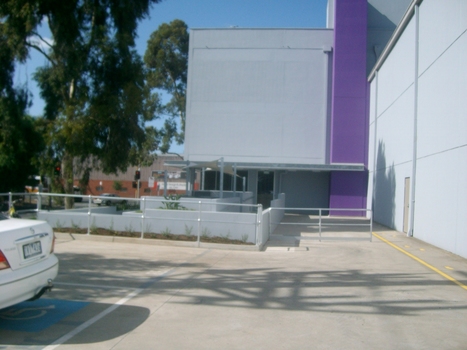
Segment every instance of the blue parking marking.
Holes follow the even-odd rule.
[[[34,332],[38,332],[46,329],[66,317],[88,305],[88,302],[69,301],[65,300],[47,299],[39,299],[32,302],[25,302],[0,310],[0,329],[13,331]]]

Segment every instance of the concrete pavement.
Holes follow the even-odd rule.
[[[69,235],[59,235],[56,246],[61,265],[56,288],[47,298],[88,303],[84,307],[39,332],[7,331],[3,328],[0,314],[0,348],[87,349],[304,349],[467,349],[467,261],[461,258],[394,231],[375,225],[373,242],[305,241],[302,245],[271,247],[262,252],[180,247],[74,239]]]

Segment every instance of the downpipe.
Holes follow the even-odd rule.
[[[414,237],[414,226],[415,206],[416,184],[417,162],[418,133],[418,106],[419,60],[419,4],[416,3],[414,7],[415,29],[415,46],[414,89],[414,106],[413,129],[413,147],[412,164],[411,187],[411,204],[410,211],[409,228],[407,234],[408,237]]]

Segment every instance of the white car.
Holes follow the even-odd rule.
[[[105,193],[101,195],[101,196],[93,198],[92,202],[97,205],[100,206],[101,204],[108,205],[106,206],[114,205],[118,203],[126,203],[126,200],[122,199],[120,199],[120,197],[115,194],[109,193]]]
[[[9,218],[0,214],[0,309],[28,300],[34,300],[40,297],[46,291],[52,288],[52,282],[58,274],[58,260],[54,253],[54,234],[51,227],[47,222],[32,220]]]

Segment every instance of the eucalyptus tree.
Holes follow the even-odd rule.
[[[109,173],[125,171],[131,160],[130,154],[133,148],[140,148],[145,140],[145,123],[155,117],[149,112],[154,109],[148,105],[151,93],[146,87],[144,64],[134,48],[138,22],[148,16],[151,5],[161,0],[3,0],[0,4],[0,20],[4,26],[8,44],[16,54],[15,58],[23,62],[31,49],[42,53],[46,63],[35,72],[34,77],[40,88],[45,104],[44,116],[47,121],[49,149],[61,161],[65,192],[73,193],[73,159],[83,159],[91,157],[98,160],[104,172]],[[48,26],[51,38],[43,37],[39,30],[40,26]]]
[[[44,144],[40,134],[37,130],[34,119],[24,114],[29,104],[29,95],[25,88],[13,86],[14,64],[14,59],[16,55],[15,50],[7,44],[8,39],[5,33],[5,28],[4,24],[0,22],[0,192],[17,191],[23,191],[28,176],[35,173],[35,169],[33,159],[44,149]]]
[[[168,117],[165,122],[160,134],[161,140],[161,150],[167,152],[172,141],[175,140],[178,144],[182,144],[184,140],[186,101],[187,73],[189,40],[188,27],[186,23],[181,20],[177,19],[168,24],[164,23],[158,27],[158,29],[151,34],[144,57],[144,61],[149,70],[148,83],[151,88],[161,90],[167,93],[171,96],[170,101],[163,106],[164,111]],[[177,125],[177,118],[180,124],[180,129]]]

